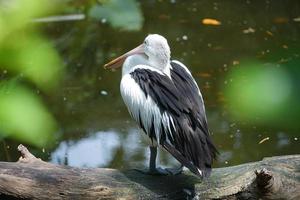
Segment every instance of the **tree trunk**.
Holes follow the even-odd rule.
[[[0,199],[39,199],[43,200],[74,199],[120,199],[124,200],[135,199],[248,199],[300,199],[300,155],[282,156],[266,158],[258,162],[249,163],[236,166],[214,169],[210,178],[206,180],[201,180],[188,172],[174,176],[151,176],[142,174],[134,170],[119,171],[114,169],[98,168],[79,168],[57,165],[45,162],[33,156],[24,146],[20,145],[18,148],[22,155],[18,162],[14,163],[8,162],[0,162]]]

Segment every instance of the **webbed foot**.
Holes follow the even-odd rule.
[[[171,173],[166,169],[164,169],[160,167],[152,169],[133,169],[139,172],[147,175],[162,176],[170,175],[173,173]]]
[[[183,167],[178,167],[180,168],[165,168],[166,172],[167,170],[169,174],[174,175],[178,175],[182,173],[183,171]]]

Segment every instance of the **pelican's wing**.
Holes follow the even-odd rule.
[[[209,175],[213,159],[216,153],[216,149],[213,144],[209,136],[207,126],[204,108],[203,101],[198,88],[194,80],[188,71],[187,71],[178,64],[172,62],[171,79],[165,75],[150,69],[137,68],[132,72],[130,74],[131,76],[139,86],[144,93],[145,97],[153,100],[160,111],[161,120],[159,140],[159,143],[179,161],[197,175]]]

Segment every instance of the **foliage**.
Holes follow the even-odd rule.
[[[54,138],[54,134],[57,129],[56,123],[54,118],[47,110],[42,100],[32,88],[28,86],[30,84],[44,92],[48,92],[54,90],[63,71],[60,59],[57,53],[49,41],[44,38],[37,29],[37,24],[30,21],[43,15],[52,13],[54,10],[55,3],[51,1],[41,0],[24,0],[22,1],[13,0],[9,1],[1,1],[0,12],[0,68],[2,71],[0,93],[0,135],[13,138],[39,146],[47,145]]]
[[[225,93],[229,104],[229,111],[236,120],[243,121],[247,121],[253,123],[265,125],[274,125],[287,128],[298,127],[297,123],[294,122],[300,116],[293,111],[299,109],[299,105],[293,101],[298,98],[295,91],[299,88],[293,88],[293,80],[287,69],[274,64],[263,64],[256,62],[247,63],[247,61],[238,68],[231,70],[228,75],[228,80],[232,80],[225,89]]]
[[[13,80],[8,82],[2,82],[0,89],[0,122],[1,132],[4,136],[8,136],[21,141],[33,144],[40,146],[46,145],[46,143],[53,142],[53,134],[56,130],[56,125],[54,119],[43,104],[40,98],[36,95],[32,93],[32,91],[18,83],[15,84]]]

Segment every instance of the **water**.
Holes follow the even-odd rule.
[[[158,33],[164,35],[168,40],[171,47],[172,58],[180,60],[189,67],[200,87],[205,100],[209,126],[220,155],[215,163],[215,167],[232,165],[259,160],[263,157],[299,153],[299,126],[285,126],[280,124],[258,124],[236,119],[230,115],[227,104],[228,100],[224,95],[224,87],[233,81],[227,75],[233,69],[242,65],[243,60],[258,60],[264,63],[278,64],[281,60],[286,62],[293,61],[299,63],[299,49],[300,24],[298,20],[300,16],[300,1],[271,1],[188,1],[152,1],[141,2],[141,8],[144,18],[143,26],[141,30],[134,32],[112,28],[104,17],[99,21],[91,19],[87,13],[91,5],[69,4],[74,11],[87,15],[83,20],[41,23],[41,27],[59,51],[68,71],[58,90],[49,95],[42,96],[60,125],[60,138],[52,148],[41,149],[31,148],[32,152],[43,159],[56,163],[65,164],[73,166],[108,167],[123,169],[139,166],[146,166],[149,155],[145,140],[141,135],[137,125],[130,117],[122,101],[119,90],[121,71],[111,72],[103,69],[102,65],[114,57],[131,49],[140,44],[148,33]],[[19,155],[16,151],[17,141],[5,139],[0,147],[0,160],[13,161],[17,159]],[[160,152],[160,163],[165,166],[177,164],[166,152]],[[216,19],[222,24],[215,26],[202,24],[203,18],[211,18]],[[299,82],[294,82],[294,87],[299,89]]]

